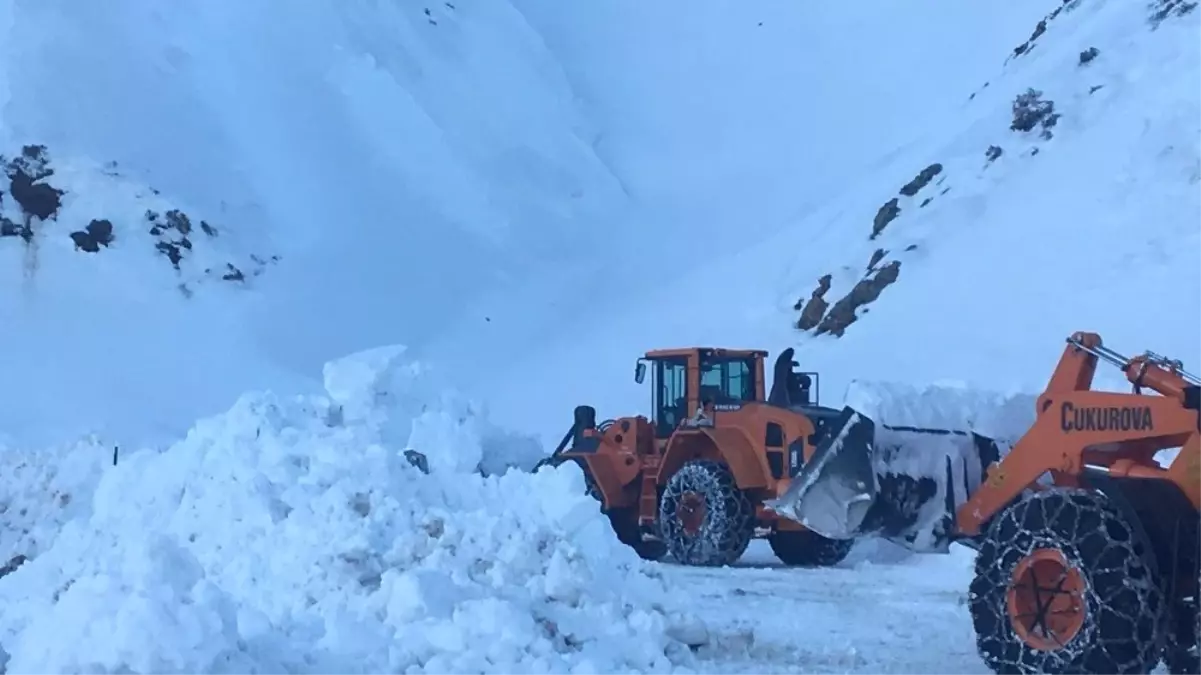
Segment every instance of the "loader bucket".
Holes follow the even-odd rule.
[[[945,552],[955,538],[954,515],[984,481],[988,465],[1004,456],[1012,443],[975,431],[985,428],[1015,439],[1033,416],[1033,397],[1014,397],[948,387],[914,388],[896,384],[868,385],[853,382],[846,399],[860,405],[845,408],[837,424],[779,498],[764,503],[774,511],[828,538],[844,539],[877,535],[919,552]],[[904,426],[896,421],[921,423],[948,422],[960,427]]]
[[[767,500],[765,505],[781,515],[801,523],[814,532],[831,539],[850,539],[859,536],[868,513],[877,496],[877,483],[873,465],[874,423],[850,408],[845,408],[832,426],[833,430],[816,449],[811,458],[793,479],[787,491],[777,499]]]

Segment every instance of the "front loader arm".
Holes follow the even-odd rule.
[[[1038,398],[1036,422],[1003,459],[988,467],[986,479],[956,513],[956,525],[961,535],[976,536],[991,518],[1049,471],[1057,479],[1084,475],[1091,451],[1099,454],[1116,469],[1129,478],[1166,478],[1166,470],[1129,460],[1134,456],[1148,458],[1157,450],[1184,446],[1197,438],[1198,413],[1183,405],[1190,377],[1175,365],[1151,353],[1130,360],[1104,347],[1098,334],[1080,333],[1071,336],[1045,392]],[[1135,392],[1126,394],[1090,390],[1100,358],[1122,369],[1135,387]],[[1161,393],[1160,397],[1139,393],[1143,386]]]
[[[1106,392],[1083,391],[1069,394],[1062,398],[1045,395],[1040,398],[1040,411],[1034,425],[1003,459],[988,468],[986,479],[957,512],[957,526],[961,534],[972,536],[979,534],[985,523],[1048,472],[1064,476],[1079,476],[1085,473],[1088,449],[1118,444],[1139,443],[1141,448],[1164,449],[1185,445],[1196,422],[1195,415],[1170,398]],[[1132,462],[1123,473],[1132,478],[1165,478],[1166,470]]]

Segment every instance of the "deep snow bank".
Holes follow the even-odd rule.
[[[690,654],[666,633],[673,627],[661,607],[669,593],[632,552],[618,542],[572,468],[486,477],[470,471],[484,454],[488,428],[463,407],[426,401],[420,366],[403,361],[401,349],[387,348],[356,355],[326,367],[327,396],[286,398],[267,393],[244,395],[227,413],[199,422],[184,440],[165,451],[136,451],[104,470],[89,508],[68,522],[49,548],[0,582],[0,643],[11,656],[8,670],[27,672],[549,672],[662,671]],[[398,453],[407,435],[429,455],[431,472],[426,475]]]

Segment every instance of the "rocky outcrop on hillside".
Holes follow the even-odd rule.
[[[927,236],[922,220],[939,198],[952,190],[951,177],[978,179],[994,165],[1006,165],[1008,170],[1021,170],[1010,162],[1033,159],[1053,138],[1071,109],[1064,110],[1040,88],[1027,85],[1016,91],[1009,103],[1008,130],[998,125],[995,132],[997,140],[982,147],[983,163],[977,158],[951,157],[927,165],[877,207],[866,239],[883,244],[872,252],[865,273],[858,276],[852,269],[824,270],[808,297],[801,297],[793,307],[800,314],[794,325],[798,330],[841,336],[899,277],[902,258]],[[1073,105],[1079,105],[1106,85],[1083,78],[1103,77],[1103,71],[1091,67],[1100,58],[1115,58],[1094,46],[1085,46],[1065,65],[1074,75],[1058,83],[1056,95]],[[1084,0],[1063,0],[1037,23],[1026,40],[1014,47],[1003,65],[1007,67],[1039,47]],[[1157,30],[1167,21],[1194,13],[1198,2],[1191,0],[1150,0],[1146,19],[1152,30]],[[978,194],[982,186],[966,183],[964,189]],[[991,84],[986,83],[969,97],[969,101]],[[842,292],[836,301],[830,295]],[[999,102],[993,97],[991,106]]]
[[[1039,40],[1046,32],[1049,24],[1062,14],[1070,12],[1077,7],[1081,0],[1062,0],[1062,4],[1054,9],[1038,22],[1029,38],[1015,47],[1005,63],[1029,53],[1036,47]]]
[[[1181,17],[1193,11],[1197,6],[1197,2],[1186,0],[1155,0],[1149,4],[1150,13],[1148,19],[1152,29],[1158,28],[1163,22],[1172,18]]]
[[[280,259],[274,255],[235,255],[213,244],[220,234],[219,227],[170,205],[156,190],[137,187],[124,180],[112,162],[96,175],[97,171],[73,167],[69,177],[56,167],[45,145],[26,145],[10,157],[0,153],[0,161],[8,186],[0,185],[0,251],[8,240],[25,247],[26,274],[36,273],[38,252],[44,244],[58,238],[69,239],[73,250],[86,255],[104,254],[105,250],[142,248],[171,267],[178,278],[177,285],[185,296],[190,298],[196,286],[210,280],[242,286]],[[85,199],[73,204],[72,179],[95,191],[97,185],[114,190],[113,198]],[[84,205],[104,204],[103,210]]]

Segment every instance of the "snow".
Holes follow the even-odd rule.
[[[690,587],[696,612],[710,624],[709,645],[698,650],[698,657],[713,660],[717,672],[906,673],[990,673],[976,655],[971,620],[965,605],[975,552],[956,545],[948,555],[907,557],[899,560],[857,552],[837,567],[821,569],[791,569],[781,566],[763,541],[755,541],[737,566],[723,569],[673,568],[674,578]]]
[[[796,196],[802,181],[788,185],[795,215],[778,217],[751,192],[736,215],[718,214],[713,240],[700,217],[693,220],[701,250],[673,255],[659,249],[638,257],[627,271],[615,261],[581,313],[537,334],[511,330],[509,325],[534,320],[528,296],[510,305],[501,297],[479,311],[493,319],[485,332],[468,327],[445,336],[444,353],[472,352],[487,342],[519,356],[476,369],[462,379],[480,396],[518,378],[540,383],[517,398],[492,398],[492,413],[522,428],[539,429],[546,444],[563,434],[573,404],[594,404],[602,417],[648,411],[650,395],[629,377],[634,360],[648,349],[698,344],[778,350],[795,345],[802,368],[821,371],[822,402],[838,407],[852,382],[907,383],[920,400],[925,385],[952,386],[979,403],[1006,403],[992,419],[979,419],[975,405],[944,411],[942,417],[1004,427],[1034,413],[1033,404],[1073,331],[1098,331],[1110,347],[1132,356],[1147,348],[1182,360],[1193,372],[1201,359],[1201,234],[1196,225],[1201,206],[1201,106],[1197,12],[1171,18],[1152,30],[1146,4],[1083,0],[1060,14],[1025,56],[1007,60],[1010,50],[1027,39],[1039,19],[1062,3],[1044,2],[1017,30],[972,31],[973,39],[1004,35],[1005,45],[961,49],[953,60],[975,78],[967,87],[947,85],[955,100],[932,101],[922,116],[924,134],[892,142],[850,180],[809,203]],[[673,576],[700,595],[714,634],[764,622],[766,607],[780,627],[773,646],[732,658],[728,670],[778,668],[872,672],[984,672],[974,650],[967,611],[956,604],[971,577],[971,554],[960,549],[958,555],[904,558],[905,573],[888,564],[857,571],[843,586],[829,582],[835,571],[779,571],[779,581],[767,587],[758,572],[673,569]],[[877,248],[901,264],[899,277],[841,338],[798,333],[792,326],[797,298],[807,298],[822,275],[832,274],[831,304],[851,288]],[[1033,86],[1061,113],[1050,140],[1010,130],[1012,100]],[[942,164],[941,183],[907,199],[897,190],[934,161]],[[896,195],[902,214],[875,240],[868,239],[877,208]],[[822,159],[856,143],[857,134],[831,123]],[[802,645],[818,651],[832,640],[846,646],[840,661],[795,658]],[[1095,386],[1125,392],[1130,386],[1116,369],[1101,366]],[[884,421],[931,413],[893,398]],[[727,186],[719,180],[695,190],[702,213]],[[751,601],[732,590],[764,587],[761,600]],[[790,135],[763,135],[788,154]],[[1100,51],[1092,62],[1079,66],[1079,54],[1092,46]],[[893,592],[902,606],[886,612],[881,598]],[[985,152],[995,144],[1004,154],[990,163]],[[695,164],[710,147],[699,142]],[[778,166],[765,159],[764,174]]]
[[[496,426],[488,419],[486,409],[445,387],[431,366],[406,358],[407,348],[399,344],[367,350],[326,364],[323,369],[324,389],[336,406],[329,414],[339,423],[359,423],[375,429],[385,438],[407,438],[407,446],[424,454],[432,471],[458,473],[480,471],[487,474],[501,474],[511,466],[529,470],[544,456],[541,446],[533,439]],[[447,417],[457,421],[453,426],[445,424]]]
[[[1026,393],[1005,393],[967,386],[963,383],[915,384],[896,382],[871,382],[857,380],[850,382],[842,403],[883,425],[970,431],[995,439],[1016,440],[1034,422],[1037,396]]]
[[[891,424],[1019,429],[1071,332],[1090,329],[1127,355],[1151,348],[1195,366],[1201,359],[1201,194],[1198,11],[1149,26],[1147,5],[1109,0],[854,4],[838,3],[551,3],[526,0],[387,5],[311,2],[302,14],[220,1],[161,7],[125,0],[92,5],[0,0],[0,155],[44,143],[64,195],[58,218],[39,224],[34,247],[0,237],[2,555],[32,558],[0,581],[0,639],[11,671],[596,672],[982,672],[963,599],[971,573],[971,552],[915,557],[871,541],[834,569],[779,568],[759,541],[736,567],[704,570],[642,562],[616,541],[572,468],[522,473],[562,436],[575,404],[594,404],[603,418],[646,410],[651,397],[630,378],[634,359],[648,349],[697,344],[796,350],[803,368],[821,371],[823,404],[855,403]],[[795,330],[793,305],[829,273],[831,304],[861,279],[876,249],[900,274],[839,338]],[[159,253],[144,214],[176,209],[217,226],[175,270]],[[1012,100],[1032,87],[1056,104],[1051,136],[1010,130]],[[95,218],[111,219],[117,238],[96,253],[76,251],[68,236]],[[871,239],[873,215],[894,196],[901,215]],[[912,198],[897,190],[934,162],[943,168]],[[1011,56],[1045,14],[1061,6],[1032,50]],[[271,262],[237,283],[219,279],[225,264],[258,270],[251,255]],[[1098,385],[1125,391],[1119,372],[1101,368]],[[428,476],[404,458],[405,449],[425,454]],[[6,184],[3,213],[19,219]]]
[[[733,5],[721,2],[591,3],[583,7],[537,0],[514,0],[533,26],[538,27],[604,131],[595,148],[621,178],[640,208],[652,210],[650,237],[670,238],[674,247],[689,247],[707,260],[736,251],[843,190],[858,174],[922,136],[938,131],[936,115],[965,95],[982,74],[981,61],[1003,53],[1048,10],[1041,0],[956,5],[929,1],[877,3],[869,11],[849,10],[836,3],[784,3],[754,0]]]
[[[241,284],[221,279],[234,264],[254,287],[257,272],[270,273],[270,255],[252,235],[226,229],[224,221],[215,218],[215,237],[200,231],[204,218],[189,203],[168,199],[117,167],[81,158],[64,158],[48,149],[43,164],[55,173],[47,182],[67,192],[57,218],[34,226],[37,234],[28,246],[15,237],[0,238],[0,282],[8,291],[0,294],[0,321],[7,327],[0,365],[11,388],[21,394],[7,397],[0,411],[0,434],[28,444],[61,444],[85,434],[95,434],[112,442],[170,439],[181,433],[180,425],[224,408],[237,393],[265,380],[300,388],[305,381],[246,354],[241,328],[253,315],[244,301]],[[193,230],[178,269],[155,247],[184,237],[170,230],[158,236],[150,231],[176,209],[188,216]],[[101,217],[112,222],[114,243],[94,254],[76,252],[70,234]],[[19,224],[24,220],[4,181],[0,216]]]
[[[1002,394],[949,383],[921,386],[898,383],[852,381],[842,402],[853,410],[840,434],[821,446],[779,498],[765,501],[767,507],[828,537],[847,539],[859,534],[878,534],[917,552],[945,552],[950,539],[945,524],[983,481],[991,458],[977,444],[977,435],[992,441],[989,452],[1004,457],[1036,419],[1036,397],[1029,394]],[[874,531],[863,527],[869,508],[883,505],[876,518],[888,513]],[[859,441],[866,440],[858,429],[865,419],[874,422],[869,453]],[[931,492],[924,495],[912,486],[924,483]],[[955,433],[938,433],[931,430],[947,430]]]
[[[91,432],[125,442],[166,441],[184,432],[196,417],[217,413],[242,391],[264,388],[319,390],[312,376],[330,358],[383,344],[420,342],[461,311],[471,296],[577,260],[619,228],[627,201],[618,180],[588,146],[593,126],[576,104],[570,84],[538,35],[508,3],[499,0],[431,8],[318,2],[299,14],[218,1],[164,9],[124,0],[98,7],[2,0],[0,12],[0,153],[11,158],[25,144],[44,144],[62,175],[51,180],[67,192],[57,224],[38,239],[40,271],[35,288],[20,286],[22,246],[14,239],[0,238],[0,257],[6,290],[0,320],[24,339],[0,358],[9,385],[26,392],[0,407],[0,427],[20,441],[57,444]],[[162,261],[131,239],[90,255],[75,251],[65,236],[95,218],[109,218],[120,233],[144,234],[142,218],[152,188],[164,202],[217,226],[229,252],[280,258],[252,283],[199,291],[187,299],[176,289],[190,274],[144,269]],[[102,339],[103,361],[68,357],[81,333]],[[110,167],[123,177],[111,178],[86,167]],[[95,416],[75,414],[105,401]]]
[[[582,473],[569,467],[485,477],[464,468],[483,454],[475,434],[460,431],[476,422],[438,404],[411,409],[405,389],[380,387],[385,381],[405,382],[420,366],[405,361],[400,348],[383,348],[326,365],[328,396],[281,397],[268,392],[244,395],[228,412],[199,422],[184,440],[163,451],[142,450],[121,455],[116,466],[104,467],[80,449],[58,460],[81,476],[42,478],[42,488],[64,485],[80,512],[26,550],[35,558],[1,580],[0,642],[10,656],[10,672],[562,672],[665,671],[690,659],[689,650],[670,634],[677,620],[663,610],[670,597],[660,575],[617,542],[583,486]],[[399,448],[435,427],[459,442],[430,455],[434,470],[427,476],[400,456]],[[21,493],[28,475],[5,472],[6,494]],[[22,523],[5,520],[5,544]]]
[[[974,87],[959,90],[955,101],[926,111],[926,136],[890,151],[811,209],[733,245],[697,257],[639,257],[640,269],[605,280],[614,291],[589,297],[588,313],[535,336],[520,334],[520,351],[504,327],[532,314],[528,297],[513,305],[498,301],[485,312],[493,319],[486,331],[469,328],[447,334],[431,356],[476,351],[491,343],[523,355],[475,367],[461,378],[471,393],[480,395],[518,377],[541,383],[519,398],[491,398],[493,414],[522,428],[539,429],[546,443],[562,433],[572,404],[589,403],[604,415],[646,408],[650,396],[629,377],[635,358],[649,349],[699,344],[779,350],[793,345],[802,368],[820,371],[823,402],[837,405],[852,380],[924,384],[946,382],[1001,393],[1038,393],[1044,387],[1069,335],[1080,330],[1099,332],[1109,347],[1130,355],[1149,349],[1184,361],[1186,368],[1201,363],[1201,233],[1198,229],[1201,119],[1197,12],[1169,19],[1152,31],[1143,3],[1081,1],[1052,21],[1031,52],[1006,63],[1009,50],[1027,39],[1037,20],[1060,3],[1045,3],[1024,28],[1005,35],[1006,48],[962,52],[977,74]],[[887,252],[879,265],[900,261],[899,276],[840,338],[796,331],[794,303],[810,294],[823,274],[832,274],[831,304],[850,290],[877,248]],[[1042,90],[1061,113],[1050,140],[1010,130],[1013,98],[1032,87]],[[943,173],[913,199],[898,195],[898,189],[934,161],[943,164]],[[902,214],[875,240],[868,239],[878,207],[897,196]],[[1098,368],[1097,387],[1124,391],[1130,388],[1116,368]],[[1080,67],[1079,53],[1094,45],[1101,55]],[[748,214],[727,222],[737,231],[758,212],[748,205]],[[991,144],[1004,148],[1002,156],[990,163],[984,154]],[[832,154],[842,149],[844,136],[830,132]]]
[[[30,451],[22,447],[0,447],[0,473],[3,477],[4,489],[0,509],[0,554],[5,562],[18,555],[32,559],[49,548],[67,522],[89,514],[98,477],[112,461],[114,448],[101,445],[96,439],[82,439],[74,443]]]

